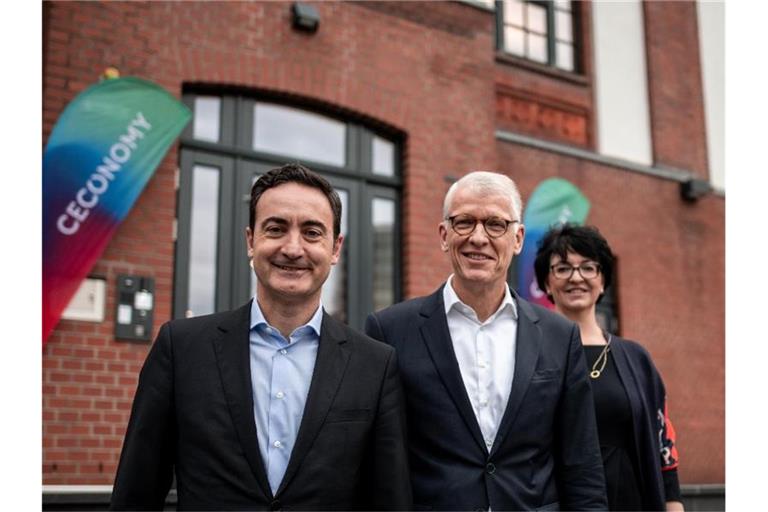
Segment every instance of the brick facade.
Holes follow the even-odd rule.
[[[43,142],[65,106],[111,65],[122,73],[150,79],[180,98],[184,84],[236,87],[254,93],[278,93],[331,108],[404,134],[402,209],[403,290],[407,297],[429,293],[443,281],[451,267],[436,243],[442,199],[452,179],[475,169],[497,169],[517,179],[525,199],[541,179],[559,175],[577,184],[593,203],[589,219],[603,230],[619,255],[619,300],[622,334],[645,343],[665,376],[680,443],[682,482],[724,482],[724,198],[711,196],[691,205],[679,200],[678,183],[495,139],[495,130],[504,129],[593,149],[596,131],[591,80],[591,61],[584,61],[585,77],[571,79],[514,63],[494,54],[494,14],[461,2],[316,3],[321,19],[319,32],[311,35],[291,30],[290,3],[276,2],[46,2],[44,6],[43,99]],[[173,146],[91,273],[107,279],[106,321],[99,323],[61,321],[47,342],[43,356],[43,483],[48,484],[112,484],[138,373],[149,346],[113,340],[115,283],[120,272],[152,276],[156,283],[155,331],[171,316],[174,250],[172,235],[176,204],[173,173],[178,165],[178,145]],[[686,60],[686,51],[699,52],[694,29],[679,33],[694,39],[677,48],[671,65],[661,57],[667,45],[680,45],[656,6],[646,18],[650,34],[658,22],[663,33],[649,41],[654,150],[657,161],[706,176],[705,146],[689,148],[689,141],[704,135],[701,95],[668,94],[665,82],[677,83],[682,73],[698,76],[698,58]],[[678,6],[675,23],[688,24],[695,11]],[[589,36],[589,4],[584,4],[581,22]],[[509,108],[508,101],[526,102],[537,107]],[[591,54],[590,38],[585,38],[584,54]],[[684,107],[685,119],[673,118]]]
[[[704,116],[703,87],[701,79],[696,9],[696,2],[643,2],[644,11],[647,65],[654,161],[662,165],[693,171],[705,180],[708,176],[706,129]]]

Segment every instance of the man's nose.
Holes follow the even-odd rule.
[[[291,259],[296,259],[301,257],[303,253],[302,239],[300,233],[291,231],[287,235],[285,240],[281,248],[281,251],[283,255]]]
[[[469,236],[469,241],[474,244],[481,245],[487,243],[489,238],[486,232],[482,221],[478,219],[473,230]]]

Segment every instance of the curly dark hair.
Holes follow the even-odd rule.
[[[299,163],[288,163],[280,167],[272,169],[260,177],[253,185],[251,191],[249,218],[249,226],[253,231],[255,224],[255,218],[256,206],[262,194],[267,190],[283,184],[293,182],[318,189],[328,198],[333,215],[333,225],[334,239],[339,237],[341,225],[342,204],[338,194],[327,180]]]
[[[550,228],[539,244],[534,264],[535,273],[538,286],[542,291],[546,291],[546,283],[550,268],[551,257],[556,254],[565,260],[569,251],[598,262],[604,281],[605,289],[612,284],[615,257],[606,240],[600,233],[596,227],[590,226],[580,226],[567,223]],[[547,294],[549,301],[553,302],[552,294]]]

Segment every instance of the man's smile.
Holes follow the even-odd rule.
[[[294,273],[298,273],[304,271],[309,270],[308,266],[292,264],[286,264],[275,262],[271,262],[272,266],[273,266],[285,272]]]
[[[495,259],[488,255],[482,253],[474,252],[463,252],[462,255],[467,258],[472,260],[479,261],[483,261],[491,260]]]

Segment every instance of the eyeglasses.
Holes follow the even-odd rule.
[[[575,270],[577,270],[583,279],[587,280],[596,278],[600,272],[600,265],[593,262],[586,262],[578,266],[574,266],[564,263],[559,263],[551,266],[550,268],[552,273],[556,279],[566,280],[571,278]]]
[[[487,235],[492,238],[497,238],[502,236],[507,232],[509,225],[519,222],[518,220],[508,220],[498,217],[491,217],[484,219],[478,219],[469,215],[457,215],[446,218],[450,222],[453,230],[460,235],[468,235],[474,232],[478,222],[482,224]]]

